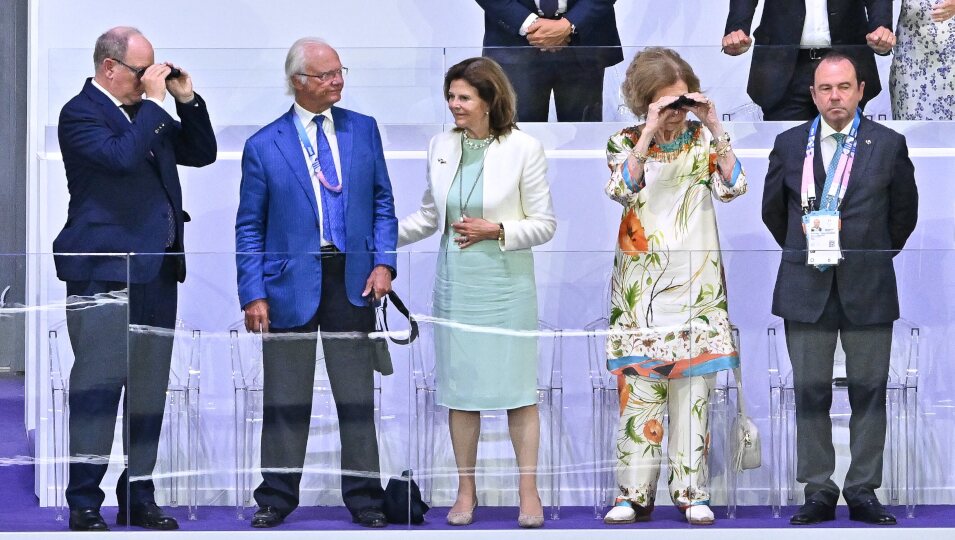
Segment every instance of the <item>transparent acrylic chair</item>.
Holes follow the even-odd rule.
[[[899,319],[893,324],[889,377],[887,385],[887,427],[886,456],[883,475],[888,504],[905,504],[907,517],[914,517],[918,487],[916,482],[917,466],[918,371],[919,363],[920,328],[909,320]],[[798,504],[801,494],[796,481],[795,404],[792,369],[785,340],[783,319],[776,319],[767,328],[769,361],[772,476],[770,494],[773,517],[780,517],[781,506]],[[847,388],[836,382],[833,386],[833,426],[848,425],[846,419],[848,411]],[[840,343],[836,350],[836,360],[845,359]],[[835,410],[841,402],[845,403],[845,411]]]
[[[234,484],[237,519],[245,519],[247,509],[255,507],[253,492],[260,468],[260,449],[263,403],[263,372],[262,337],[260,333],[250,333],[245,330],[244,321],[240,320],[229,327],[234,394],[235,452]],[[313,385],[312,424],[310,428],[310,447],[317,447],[306,456],[305,468],[313,467],[320,472],[339,471],[341,460],[338,432],[337,414],[329,380],[324,365],[324,356],[318,356]],[[381,374],[374,372],[374,391],[376,432],[380,443],[381,411]],[[338,490],[329,487],[320,491],[319,504],[341,504],[341,500],[330,496]],[[319,453],[321,463],[315,464],[314,453]],[[335,482],[337,487],[338,478],[337,474],[328,476]],[[316,443],[311,442],[314,435]]]
[[[166,489],[157,491],[160,503],[175,507],[185,503],[189,520],[197,518],[198,486],[197,471],[199,444],[199,385],[201,350],[200,345],[201,331],[190,327],[181,320],[177,320],[173,336],[173,349],[163,422],[154,476],[158,487]],[[48,332],[49,361],[54,453],[54,502],[57,520],[62,520],[66,513],[65,490],[68,482],[69,460],[69,379],[74,359],[65,320],[53,325]],[[153,329],[154,332],[169,332]]]
[[[449,447],[448,409],[437,404],[435,398],[435,357],[433,349],[433,328],[429,325],[421,324],[421,336],[412,345],[411,351],[415,385],[417,442],[416,447],[417,478],[422,492],[422,499],[431,506],[435,503],[436,482],[451,486],[441,491],[451,494],[456,484],[457,470],[452,455],[442,455],[441,461],[437,459],[438,447]],[[559,519],[562,469],[561,447],[563,434],[562,331],[543,321],[538,321],[538,328],[541,333],[538,344],[537,402],[540,416],[541,434],[538,467],[538,484],[546,514],[553,520]],[[482,426],[477,469],[493,472],[495,476],[506,478],[501,487],[516,492],[517,469],[507,431],[505,411],[481,411]],[[482,453],[491,441],[501,444],[500,459],[482,459]],[[479,474],[479,498],[483,503],[490,495],[481,492],[481,479]],[[502,424],[504,429],[495,429]]]
[[[593,321],[584,328],[587,336],[589,370],[592,393],[592,445],[594,519],[602,519],[616,497],[617,491],[615,477],[615,440],[620,416],[618,378],[606,369],[605,341],[609,325],[608,318],[602,317]],[[732,447],[731,442],[733,422],[736,417],[736,399],[737,387],[731,371],[725,370],[717,374],[709,404],[711,447],[721,450],[710,454],[710,472],[711,486],[722,488],[726,498],[726,518],[736,518],[737,472],[730,466]],[[736,350],[740,351],[739,330],[733,326],[732,335]],[[668,430],[665,430],[662,446],[666,448]],[[665,488],[657,493],[668,492]]]

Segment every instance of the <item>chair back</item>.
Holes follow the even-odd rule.
[[[229,326],[230,346],[233,385],[236,390],[261,390],[263,382],[262,371],[262,333],[246,332],[244,320],[240,320]]]

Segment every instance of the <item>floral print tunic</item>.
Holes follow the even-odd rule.
[[[607,155],[611,176],[605,187],[606,194],[624,206],[614,261],[611,288],[610,330],[607,341],[608,368],[613,374],[665,379],[697,376],[739,366],[727,313],[726,291],[712,197],[727,202],[746,192],[746,177],[739,168],[730,182],[724,181],[718,169],[715,142],[709,132],[698,122],[688,122],[686,131],[672,143],[650,146],[642,178],[634,182],[639,163],[629,154],[639,138],[642,126],[627,128],[613,135],[608,141]]]
[[[955,120],[955,18],[939,23],[932,21],[931,12],[936,0],[903,0],[897,27],[898,44],[895,50],[890,72],[890,88],[893,117],[897,120]]]

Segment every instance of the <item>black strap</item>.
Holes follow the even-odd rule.
[[[389,339],[395,343],[401,345],[407,345],[414,341],[419,335],[418,323],[411,315],[409,311],[402,301],[394,291],[390,291],[386,297],[382,299],[382,303],[381,308],[383,329],[388,335]],[[410,327],[410,333],[408,338],[397,338],[391,337],[387,319],[387,310],[388,298],[395,307],[409,321]]]

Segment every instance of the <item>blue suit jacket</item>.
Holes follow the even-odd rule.
[[[58,132],[70,197],[66,224],[53,243],[53,253],[164,253],[168,232],[167,211],[172,206],[177,232],[177,244],[171,249],[182,252],[183,223],[189,218],[182,208],[182,192],[176,164],[199,167],[213,163],[216,159],[217,145],[204,100],[196,94],[196,102],[186,105],[177,102],[177,113],[183,122],[176,122],[163,108],[145,99],[134,121],[130,122],[116,105],[88,79],[81,92],[65,105],[60,114]],[[136,256],[131,258],[123,257],[57,256],[55,260],[58,278],[67,281],[97,280],[140,283],[151,281],[158,273],[163,257]],[[180,259],[179,280],[185,277],[184,260]]]
[[[614,11],[615,0],[568,0],[567,11],[563,16],[575,25],[576,33],[572,36],[570,46],[580,60],[606,67],[621,62],[623,57]],[[485,12],[484,55],[492,58],[501,63],[516,63],[527,61],[526,53],[534,53],[534,50],[521,49],[509,51],[497,48],[506,47],[530,47],[526,37],[519,34],[520,27],[530,14],[538,12],[534,0],[476,0]]]
[[[302,326],[316,314],[321,297],[320,228],[318,206],[294,121],[295,111],[291,110],[260,130],[247,141],[243,152],[240,200],[236,221],[237,278],[240,303],[243,307],[255,299],[268,299],[270,324],[278,329]],[[373,118],[333,106],[332,111],[339,148],[345,207],[346,246],[337,246],[346,253],[345,282],[348,299],[355,306],[369,305],[361,294],[374,265],[396,268],[397,219],[378,126]]]
[[[892,259],[903,246],[915,227],[917,219],[918,197],[913,165],[903,136],[882,125],[863,118],[859,126],[857,151],[841,210],[841,227],[840,240],[845,258],[834,268],[823,272],[806,265],[806,238],[802,229],[801,182],[806,143],[811,121],[778,134],[771,154],[763,194],[762,211],[763,221],[783,251],[774,292],[772,312],[785,319],[808,323],[815,323],[823,313],[835,278],[844,314],[855,324],[864,325],[891,322],[899,317],[896,279]],[[814,167],[817,194],[821,193],[826,176],[817,133]]]

